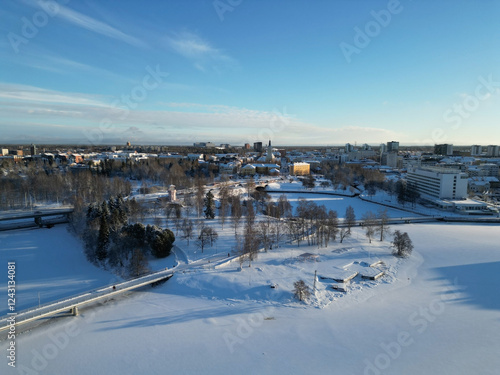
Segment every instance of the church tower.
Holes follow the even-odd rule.
[[[274,161],[274,157],[272,149],[271,140],[269,140],[269,144],[267,149],[266,162],[267,163],[272,163]]]

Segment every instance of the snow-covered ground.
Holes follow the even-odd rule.
[[[250,267],[234,262],[220,268],[177,274],[165,284],[110,301],[106,304],[83,310],[80,316],[57,319],[17,337],[17,369],[8,368],[5,356],[0,366],[2,374],[86,374],[93,372],[112,374],[144,373],[149,374],[230,374],[234,373],[259,374],[497,374],[500,367],[500,330],[498,315],[500,308],[500,253],[498,249],[499,227],[494,225],[409,224],[396,228],[408,232],[416,247],[413,254],[407,261],[392,258],[386,243],[368,243],[360,229],[355,229],[352,237],[340,245],[337,241],[327,248],[286,246],[260,255]],[[291,286],[299,277],[312,287],[314,270],[324,276],[355,259],[380,259],[386,263],[389,274],[376,281],[353,280],[351,289],[345,294],[331,290],[329,281],[319,280],[317,296],[307,305],[292,299]],[[60,253],[55,236],[41,239],[38,230],[25,234],[26,245],[19,238],[14,244],[21,265],[23,248],[28,257],[33,257],[33,241],[45,240],[48,248]],[[74,280],[72,267],[62,267],[64,259],[59,264],[62,273],[57,285],[64,287],[63,279]],[[40,257],[38,267],[32,265],[30,270],[47,269],[53,273],[56,266],[49,263],[50,257]],[[318,261],[300,261],[297,257],[305,252],[318,254]],[[19,275],[18,282],[22,284],[25,277],[46,280],[49,275]],[[70,236],[58,233],[64,243],[72,240]],[[8,343],[1,342],[0,348],[5,354]],[[1,241],[11,241],[12,231]],[[278,284],[278,289],[271,289],[270,284]],[[102,271],[92,270],[93,276]],[[82,255],[82,268],[86,266]]]
[[[66,226],[56,226],[50,229],[29,229],[4,232],[0,232],[0,264],[7,270],[7,262],[16,261],[16,306],[17,310],[38,306],[38,293],[40,293],[40,303],[42,304],[89,290],[101,286],[117,282],[117,278],[109,273],[90,264],[85,257],[81,243],[66,230]],[[4,316],[7,312],[7,303],[1,303],[0,308],[0,315]],[[7,274],[5,270],[5,281],[0,290],[6,294]]]

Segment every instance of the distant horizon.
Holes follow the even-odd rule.
[[[158,143],[133,143],[129,146],[125,144],[115,143],[92,144],[88,143],[64,142],[43,142],[25,141],[23,142],[18,142],[0,143],[0,147],[17,146],[29,146],[33,144],[36,146],[43,146],[47,145],[54,146],[64,146],[87,147],[103,147],[108,146],[125,147],[140,147],[147,146],[170,147],[195,147],[192,142],[190,143],[178,143],[174,144]],[[276,144],[278,145],[272,144],[273,148],[288,147],[309,147],[314,148],[345,147],[345,143],[343,144],[308,145],[306,144],[290,144],[286,145]],[[207,141],[215,144],[215,147],[209,147],[206,149],[219,148],[221,144],[228,144],[232,147],[244,147],[244,144],[235,144],[220,142]],[[437,144],[404,144],[400,143],[399,147],[433,147]],[[357,144],[352,143],[350,144],[357,148],[362,147],[363,144],[367,144],[371,147],[379,148],[382,143],[365,143]],[[478,144],[452,144],[453,146],[462,148],[466,147],[470,147]],[[480,146],[485,147],[492,145],[493,144],[479,144]],[[253,150],[253,143],[250,144],[250,149]],[[196,147],[200,149],[205,147]],[[265,148],[263,141],[263,149]],[[384,145],[388,142],[385,142]]]

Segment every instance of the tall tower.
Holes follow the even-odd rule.
[[[267,163],[273,162],[274,158],[274,157],[272,149],[271,140],[269,140],[269,144],[267,149],[266,160]]]

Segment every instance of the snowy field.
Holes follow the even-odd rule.
[[[105,271],[94,266],[87,261],[83,252],[82,243],[66,230],[66,226],[56,226],[50,229],[31,229],[0,232],[0,264],[5,265],[10,261],[16,261],[16,278],[18,282],[16,293],[16,306],[18,310],[38,306],[38,292],[42,304],[89,290],[101,286],[117,282],[117,278]],[[7,314],[7,304],[3,302],[0,306],[0,316]],[[1,286],[1,292],[5,291],[7,283]]]
[[[497,374],[500,367],[500,327],[499,323],[500,299],[500,252],[498,248],[499,226],[489,225],[412,224],[396,227],[408,232],[416,246],[412,257],[404,261],[389,256],[387,244],[375,241],[370,246],[359,229],[341,245],[337,241],[327,248],[307,247],[285,247],[261,254],[250,268],[246,262],[240,271],[238,262],[214,269],[178,274],[165,284],[110,301],[106,304],[82,310],[81,316],[55,319],[17,337],[17,369],[8,368],[5,356],[0,366],[2,374],[87,374],[93,371],[109,374],[235,374],[471,374]],[[2,238],[2,250],[8,242],[9,253],[2,252],[2,261],[15,257],[20,264],[24,256],[38,263],[23,271],[19,268],[19,279],[35,284],[39,278],[44,284],[63,289],[79,280],[83,284],[101,280],[107,285],[106,274],[87,264],[82,254],[66,259],[60,248],[70,248],[74,241],[61,227],[48,230],[12,232]],[[345,294],[329,289],[330,281],[318,281],[318,293],[307,305],[292,299],[291,286],[299,276],[312,286],[314,269],[321,275],[328,275],[338,266],[355,260],[380,259],[386,263],[388,274],[377,281],[353,280],[351,289]],[[318,254],[318,261],[298,260],[304,252]],[[42,242],[46,256],[34,257],[37,242]],[[0,349],[5,353],[8,344],[1,342]],[[269,288],[272,283],[279,284],[277,289]]]

